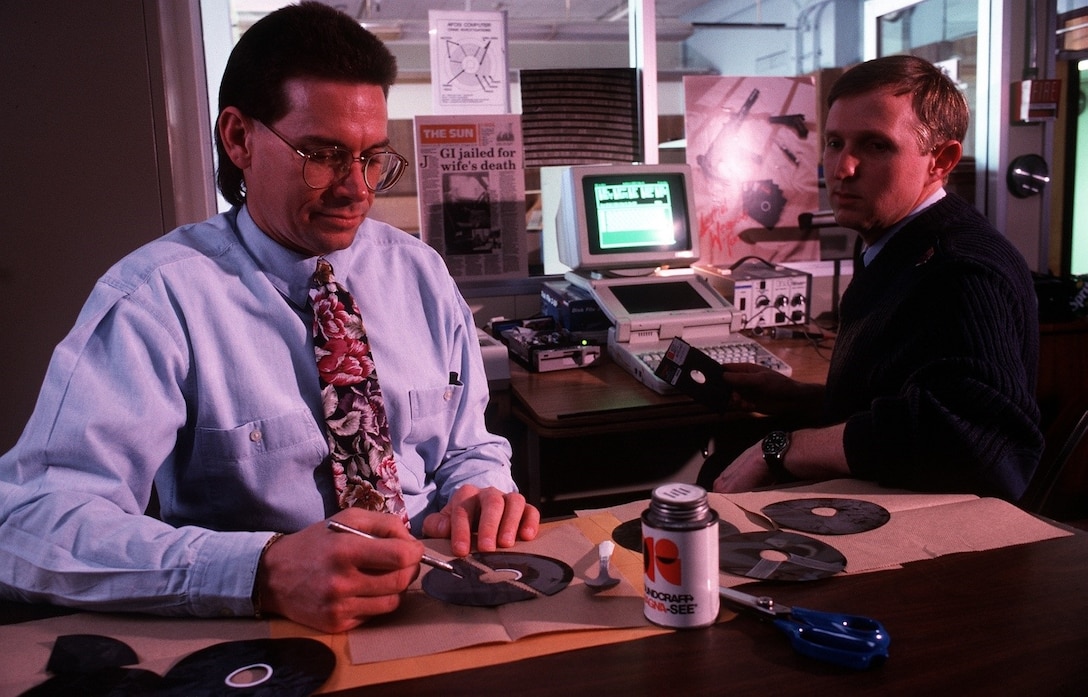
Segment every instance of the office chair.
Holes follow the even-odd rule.
[[[1047,430],[1045,450],[1038,469],[1020,503],[1023,509],[1060,521],[1083,521],[1088,524],[1088,394],[1081,394],[1071,400],[1059,414]]]

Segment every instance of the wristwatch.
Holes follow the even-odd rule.
[[[770,433],[764,438],[761,445],[764,458],[776,482],[787,482],[794,479],[784,466],[784,457],[790,446],[791,441],[789,432],[778,430]]]

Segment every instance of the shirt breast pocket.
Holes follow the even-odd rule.
[[[411,427],[408,440],[418,442],[437,435],[447,436],[451,431],[460,402],[464,386],[450,384],[434,388],[413,390],[409,392],[409,399],[411,415]]]
[[[197,428],[195,452],[208,480],[224,484],[228,481],[243,489],[256,489],[267,484],[270,478],[280,478],[294,466],[311,470],[327,455],[327,445],[324,437],[315,424],[310,410],[302,409],[280,415],[253,421],[227,429]]]

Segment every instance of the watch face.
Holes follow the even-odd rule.
[[[777,454],[782,452],[789,444],[789,437],[788,433],[781,431],[774,431],[766,436],[762,443],[762,449],[765,454]]]

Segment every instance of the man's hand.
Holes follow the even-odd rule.
[[[501,547],[510,547],[518,540],[533,540],[538,533],[540,518],[539,510],[527,503],[522,495],[517,493],[506,493],[494,488],[480,489],[471,485],[465,485],[458,488],[442,511],[426,516],[423,525],[423,534],[429,537],[450,539],[452,552],[458,556],[465,556],[471,552],[471,540],[473,529],[477,530],[477,546],[480,551],[489,552]]]
[[[722,366],[722,379],[733,391],[730,404],[732,408],[772,415],[807,414],[816,413],[821,405],[823,386],[800,383],[767,367],[751,363],[729,363]]]
[[[726,467],[713,483],[713,491],[719,493],[733,493],[750,491],[757,488],[774,484],[774,479],[763,456],[761,444],[757,443],[745,451]]]
[[[354,535],[337,533],[326,528],[325,520],[279,539],[266,550],[257,573],[257,585],[262,612],[273,613],[327,633],[343,632],[358,626],[371,617],[391,612],[398,607],[402,594],[419,573],[423,544],[412,537],[401,521],[392,515],[353,508],[336,513],[334,519],[382,539],[370,540]]]

